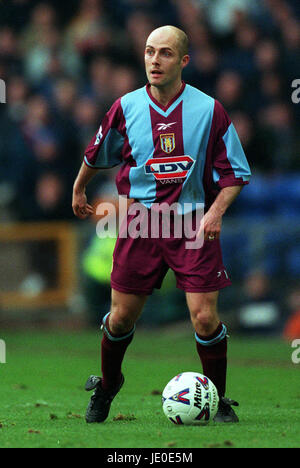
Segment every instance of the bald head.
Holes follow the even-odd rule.
[[[177,93],[182,85],[182,72],[189,62],[189,56],[187,53],[188,43],[186,34],[179,29],[173,26],[163,26],[152,31],[147,40],[145,51],[145,68],[148,80],[153,89],[154,94],[158,89],[161,93],[164,89],[164,95],[171,97]]]
[[[185,32],[178,28],[174,26],[170,25],[166,25],[158,28],[153,31],[148,37],[147,44],[153,39],[157,39],[158,38],[164,42],[172,41],[178,51],[181,58],[188,53],[188,38]]]

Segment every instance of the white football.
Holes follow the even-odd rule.
[[[212,381],[202,374],[193,372],[184,372],[174,377],[166,386],[163,391],[162,398],[163,409],[164,413],[169,420],[175,424],[194,425],[205,425],[212,421],[217,412],[218,408],[219,399],[217,390]]]

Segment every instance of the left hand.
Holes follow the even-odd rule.
[[[87,198],[85,192],[83,190],[79,192],[74,189],[73,191],[73,195],[72,206],[74,214],[80,219],[84,220],[90,216],[94,213],[94,210],[92,206],[87,203]]]
[[[218,214],[215,210],[211,209],[203,216],[197,236],[199,238],[204,233],[204,241],[211,241],[219,239],[221,231],[222,223],[222,215]]]

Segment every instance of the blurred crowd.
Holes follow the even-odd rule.
[[[146,81],[143,62],[145,39],[154,28],[164,24],[173,24],[185,30],[190,39],[191,63],[185,71],[184,80],[218,99],[227,110],[236,127],[253,171],[267,175],[300,171],[300,142],[296,124],[299,119],[299,106],[292,102],[292,81],[300,77],[300,0],[80,0],[63,1],[7,0],[0,2],[0,78],[6,82],[7,104],[0,104],[0,198],[1,216],[23,221],[73,219],[71,207],[72,185],[81,163],[84,149],[99,126],[101,119],[115,99],[136,88],[144,85]],[[101,184],[107,182],[105,173],[89,190],[94,195]]]

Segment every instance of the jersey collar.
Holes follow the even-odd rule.
[[[154,104],[159,107],[159,108],[165,112],[169,109],[169,108],[180,96],[183,92],[185,88],[186,84],[183,80],[182,83],[182,85],[180,90],[170,101],[166,106],[164,106],[157,101],[153,96],[150,90],[151,86],[150,83],[147,83],[146,88],[148,95]]]

